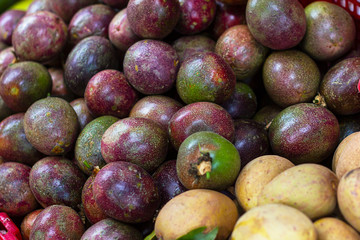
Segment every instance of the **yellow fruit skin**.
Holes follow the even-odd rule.
[[[344,222],[338,219],[330,217],[326,217],[318,220],[314,222],[314,225],[317,231],[318,235],[318,240],[337,240],[341,239],[352,240],[360,240],[360,237],[358,233],[350,226]]]

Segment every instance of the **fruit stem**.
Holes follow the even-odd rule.
[[[99,166],[95,166],[93,170],[93,175],[94,173],[95,177],[100,170]]]
[[[319,92],[315,97],[313,101],[314,104],[324,107],[327,107],[325,100],[325,99]]]
[[[206,175],[206,178],[209,179],[210,177],[210,173],[212,170],[212,159],[210,156],[209,152],[204,152],[200,151],[201,156],[198,159],[198,161],[196,167],[197,171],[197,175],[200,176]]]

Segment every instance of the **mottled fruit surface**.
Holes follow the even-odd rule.
[[[85,126],[94,119],[94,118],[86,104],[85,99],[83,98],[79,98],[70,102],[70,104],[73,108],[77,115],[80,128],[80,130],[84,129]]]
[[[54,97],[47,97],[36,102],[26,111],[24,119],[24,128],[27,139],[37,150],[47,155],[61,155],[67,153],[72,149],[79,131],[79,125],[77,115],[71,105],[66,101],[60,98]]]
[[[36,101],[47,96],[51,92],[52,86],[52,82],[51,77],[49,73],[45,67],[37,62],[26,61],[22,62],[15,63],[8,67],[1,76],[0,81],[0,94],[7,106],[16,112],[24,112]]]
[[[334,114],[327,109],[311,103],[299,103],[286,108],[277,115],[272,122],[269,129],[269,139],[273,152],[290,160],[295,163],[300,163],[311,162],[315,163],[320,162],[331,155],[338,143],[339,135],[339,124],[337,119]]]
[[[34,222],[36,218],[43,209],[37,209],[39,210],[32,211],[32,212],[28,214],[24,217],[20,227],[22,238],[24,240],[29,240],[30,236],[30,233]]]
[[[10,116],[0,122],[0,156],[9,161],[18,162],[26,164],[31,166],[37,161],[41,159],[43,155],[39,152],[30,144],[26,138],[24,130],[24,113],[19,113]]]
[[[44,62],[50,60],[60,54],[64,47],[67,39],[67,27],[60,17],[48,11],[40,11],[25,16],[21,18],[13,32],[12,43],[15,50],[16,54],[20,59],[25,60]]]
[[[153,179],[143,168],[131,163],[121,161],[109,163],[101,169],[96,175],[93,187],[95,200],[104,213],[113,218],[123,222],[134,223],[151,220],[159,204],[159,197],[157,189]]]
[[[134,118],[130,117],[128,118],[122,119],[117,122],[108,128],[103,135],[101,142],[101,153],[107,163],[118,161],[124,161],[133,163],[140,166],[149,172],[152,172],[165,160],[168,146],[168,136],[167,134],[158,123],[146,118]]]
[[[304,9],[299,1],[287,0],[249,0],[246,9],[246,16],[247,24],[251,33],[258,42],[265,46],[275,50],[281,50],[291,48],[300,43],[306,32],[306,19]]]
[[[187,104],[196,102],[205,101],[212,102],[220,104],[229,98],[235,89],[236,79],[234,72],[224,59],[215,53],[209,52],[205,52],[194,55],[186,59],[181,65],[177,77],[176,85],[177,91],[182,100]]]
[[[207,102],[200,102],[196,103],[190,104],[182,108],[177,112],[173,116],[170,121],[169,128],[170,139],[175,149],[179,148],[181,144],[187,137],[196,132],[205,131],[212,131],[219,134],[224,137],[230,141],[233,141],[235,128],[230,114],[222,107],[216,104]]]
[[[130,25],[135,34],[142,38],[146,38],[159,39],[163,38],[169,34],[173,30],[179,19],[180,15],[180,11],[179,2],[175,0],[169,0],[165,1],[159,0],[129,0],[127,7],[127,14]]]
[[[85,230],[85,229],[80,217],[77,212],[69,207],[60,205],[54,205],[44,209],[38,216],[35,221],[33,225],[30,235],[30,239],[42,240],[49,239],[57,239],[78,240],[80,239]]]
[[[11,217],[20,217],[24,216],[32,211],[36,209],[37,205],[38,205],[34,196],[30,189],[29,182],[29,176],[31,168],[28,166],[20,163],[12,162],[7,162],[0,165],[0,211],[7,213]]]
[[[82,8],[95,3],[99,1],[95,0],[75,0],[77,1],[71,0],[53,0],[49,1],[49,6],[52,11],[53,11],[62,18],[65,22],[69,22],[75,13]]]
[[[25,12],[20,10],[8,10],[1,14],[0,19],[0,40],[8,45],[12,45],[12,34],[18,22],[25,14]]]
[[[0,76],[2,75],[5,70],[9,65],[14,63],[17,61],[15,53],[13,47],[9,47],[2,50],[1,49],[0,56]]]
[[[168,44],[164,42],[156,40],[142,40],[131,46],[126,53],[123,64],[124,68],[124,73],[129,82],[135,89],[144,94],[159,94],[164,93],[171,89],[174,85],[179,67],[179,59],[175,50]]]

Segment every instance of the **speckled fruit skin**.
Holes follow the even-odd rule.
[[[327,109],[311,103],[299,103],[286,108],[277,115],[272,122],[269,129],[269,139],[273,152],[290,160],[296,164],[309,162],[312,163],[318,163],[330,156],[337,146],[339,137],[339,124],[337,119],[334,114]]]
[[[128,2],[128,0],[103,0],[104,3],[114,8],[121,9],[122,9],[127,6]]]
[[[127,7],[127,14],[130,25],[135,34],[142,38],[161,39],[167,36],[175,27],[179,19],[180,15],[180,8],[178,0],[169,0],[165,1],[159,0],[129,0]]]
[[[106,130],[102,137],[101,144],[101,153],[104,159],[108,163],[118,161],[124,161],[133,163],[140,166],[149,172],[152,172],[165,160],[168,147],[168,136],[161,126],[152,120],[144,118],[132,118],[128,118],[122,119],[115,123]]]
[[[234,119],[250,119],[255,113],[257,109],[257,100],[256,96],[254,92],[250,87],[250,86],[246,84],[241,82],[237,82],[236,85],[235,90],[229,99],[225,101],[222,105],[227,111],[231,116]]]
[[[294,50],[286,50],[288,51],[275,52],[270,55],[266,60],[263,67],[263,80],[266,91],[272,100],[281,107],[285,107],[299,103],[306,102],[310,102],[315,96],[320,85],[321,77],[319,69],[314,61],[306,54],[300,51]]]
[[[186,59],[181,65],[177,77],[176,85],[177,91],[181,99],[187,104],[204,101],[212,102],[220,104],[227,100],[232,94],[235,89],[236,82],[236,78],[234,73],[230,66],[226,63],[224,59],[215,53],[209,52],[197,54]]]
[[[179,179],[178,178],[176,168],[176,160],[171,160],[164,162],[156,171],[153,175],[152,175],[156,185],[157,185],[160,198],[160,208],[165,205],[168,201],[178,195],[187,190],[181,183]]]
[[[48,72],[50,73],[52,81],[52,85],[51,96],[54,97],[59,97],[69,101],[73,100],[75,97],[75,96],[71,90],[65,85],[64,78],[64,71],[62,68],[58,68],[50,67],[52,68],[48,68]]]
[[[268,138],[268,134],[263,125],[252,120],[248,119],[240,119],[235,121],[234,120],[235,130],[234,145],[238,151],[241,158],[242,166],[244,166],[249,162],[254,159],[265,154],[269,153],[270,148],[270,144]]]
[[[69,207],[60,205],[54,205],[46,208],[39,214],[34,223],[32,229],[30,233],[30,239],[38,240],[55,239],[78,240],[80,239],[85,230],[84,226],[79,215],[74,210]]]
[[[203,132],[198,132],[191,135],[180,145],[176,162],[177,175],[181,183],[188,189],[206,189],[223,190],[235,183],[235,181],[240,171],[241,163],[240,157],[238,152],[234,145],[226,139],[216,133],[207,131],[201,131]],[[209,154],[211,166],[210,177],[208,178],[205,174],[201,175],[197,167],[202,162],[201,158],[207,154]]]
[[[29,182],[31,190],[37,200],[44,208],[53,205],[57,204],[69,206],[76,210],[81,201],[81,190],[86,180],[85,175],[77,167],[74,163],[67,159],[62,157],[45,157],[36,163],[32,168],[30,173]]]
[[[13,32],[12,39],[12,44],[19,59],[32,61],[45,62],[52,59],[62,52],[67,39],[67,27],[60,17],[48,11],[40,11],[25,16],[21,18]]]
[[[216,39],[217,39],[229,28],[236,25],[246,24],[246,20],[245,13],[246,5],[239,6],[235,6],[222,3],[218,1],[217,2],[217,8],[215,18],[210,29],[210,31],[212,35]]]
[[[105,38],[98,36],[91,36],[80,41],[72,50],[68,56],[64,68],[64,80],[67,86],[76,94],[83,97],[85,90],[86,86],[93,75],[105,69],[117,69],[119,65],[119,61],[116,54],[115,49],[112,45],[110,41]]]
[[[96,4],[81,9],[73,16],[70,22],[68,27],[69,37],[69,42],[74,45],[83,39],[90,36],[97,36],[108,37],[108,26],[112,19],[115,15],[115,11],[110,7],[103,4]]]
[[[39,151],[47,155],[61,155],[67,153],[72,149],[77,137],[79,129],[79,125],[76,112],[68,102],[60,98],[54,97],[48,97],[37,101],[26,111],[24,119],[24,128],[26,137],[31,144]]]
[[[264,62],[268,52],[268,48],[265,47],[256,41],[254,37],[251,34],[247,25],[237,25],[230,28],[223,33],[218,40],[216,44],[215,52],[221,56],[231,67],[234,71],[238,81],[244,80],[253,76],[257,72]]]
[[[165,132],[168,132],[168,128],[171,117],[180,109],[184,106],[181,103],[169,97],[165,96],[157,95],[152,96],[148,96],[141,99],[133,106],[129,115],[131,117],[138,117],[147,118],[153,120],[161,125]]]
[[[247,24],[251,33],[258,42],[265,46],[275,50],[282,50],[291,48],[299,44],[306,32],[306,19],[304,9],[299,1],[287,0],[249,0],[246,9],[246,16]]]
[[[13,47],[9,47],[2,50],[1,49],[0,56],[0,76],[1,76],[7,67],[11,64],[15,63],[17,60],[15,55],[14,48]]]
[[[97,0],[52,0],[50,1],[49,2],[49,6],[52,11],[53,11],[62,18],[65,22],[69,22],[75,13],[82,8],[86,7],[86,6],[94,4],[98,2]]]
[[[138,91],[144,94],[150,95],[151,94],[161,94],[166,92],[174,86],[179,66],[179,59],[175,50],[168,44],[164,42],[156,40],[142,40],[131,46],[126,53],[123,64],[124,69],[124,73],[130,84]]]
[[[28,166],[20,163],[12,162],[7,162],[0,165],[0,211],[7,213],[11,217],[20,217],[24,216],[32,211],[36,209],[37,205],[36,199],[30,189],[29,182],[29,176],[31,168]]]
[[[50,7],[49,0],[33,0],[27,9],[26,14],[26,15],[31,14],[38,11],[51,11]]]
[[[325,61],[335,60],[336,59],[347,52],[352,46],[355,40],[356,34],[356,30],[354,22],[350,14],[340,7],[335,4],[323,1],[319,1],[308,5],[305,9],[307,27],[307,31],[301,44],[301,48],[316,60]]]
[[[118,49],[123,52],[127,51],[129,47],[130,47],[138,41],[141,39],[133,32],[133,31],[130,26],[130,24],[127,17],[127,12],[126,8],[116,14],[109,24],[109,38],[113,45]]]
[[[122,72],[115,70],[103,70],[92,77],[86,87],[84,97],[87,105],[91,113],[95,116],[111,115],[120,118],[124,118],[128,116],[131,109],[138,99],[138,94],[132,86],[130,85]]]
[[[93,183],[95,179],[96,174],[92,174],[87,180],[84,185],[82,190],[81,201],[83,206],[84,214],[91,224],[94,224],[98,222],[107,218],[109,217],[100,209],[100,208],[96,202],[94,197],[93,190]]]
[[[16,112],[24,112],[36,101],[47,96],[47,94],[51,92],[52,86],[52,82],[50,74],[44,66],[36,62],[25,61],[23,62],[15,63],[8,67],[1,76],[0,81],[0,94],[7,106]]]
[[[187,137],[196,132],[203,131],[212,131],[219,134],[224,137],[230,141],[233,141],[235,128],[230,114],[222,107],[216,104],[207,102],[196,102],[188,105],[182,108],[177,112],[173,116],[170,121],[169,126],[169,130],[170,140],[175,149],[179,149],[180,145]]]
[[[11,109],[9,109],[1,97],[0,95],[0,121],[1,121],[12,114],[12,113]]]
[[[36,218],[43,209],[38,209],[28,214],[24,217],[20,227],[22,238],[24,240],[29,240],[31,230],[34,222]]]
[[[12,45],[12,33],[18,22],[25,14],[25,12],[20,10],[6,10],[0,17],[0,40],[8,45]]]
[[[73,108],[77,115],[80,128],[79,131],[83,130],[86,125],[94,119],[94,118],[87,106],[84,98],[79,98],[70,102],[70,104]]]
[[[93,187],[95,200],[104,213],[117,220],[128,223],[136,223],[151,220],[155,212],[159,205],[159,197],[157,189],[153,179],[143,168],[131,163],[120,161],[118,162],[113,162],[108,164],[98,172],[95,178]]]
[[[80,169],[87,175],[91,175],[94,167],[99,166],[100,168],[106,165],[106,163],[101,154],[101,140],[102,136],[109,127],[120,119],[112,116],[102,116],[90,122],[82,131],[78,137],[75,146],[75,156],[76,162]]]
[[[204,35],[195,35],[191,36],[183,36],[174,41],[172,45],[173,47],[176,51],[179,57],[180,63],[181,63],[186,59],[191,56],[201,52],[214,52],[215,50],[215,46],[216,42],[212,39]]]
[[[24,113],[19,113],[10,116],[0,122],[0,156],[1,156],[8,161],[18,162],[26,164],[31,166],[37,161],[41,159],[44,156],[34,148],[28,141],[25,136],[23,121],[24,121]]]
[[[346,59],[340,62],[331,68],[325,75],[320,85],[320,93],[324,98],[327,106],[330,110],[336,114],[343,115],[350,115],[355,114],[360,112],[360,97],[358,88],[358,83],[360,79],[360,57],[352,58]]]
[[[142,235],[137,229],[132,226],[119,222],[113,219],[108,218],[101,221],[88,228],[81,238],[81,240],[93,240],[91,239],[102,240],[114,239],[125,240],[143,240],[143,236]]]
[[[189,35],[198,33],[203,31],[208,28],[211,24],[215,17],[216,8],[216,4],[215,0],[179,0],[180,6],[180,18],[177,24],[175,30],[184,35]]]

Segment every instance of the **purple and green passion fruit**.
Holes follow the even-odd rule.
[[[234,183],[239,173],[241,165],[240,155],[234,145],[226,139],[213,132],[203,131],[192,134],[181,145],[179,149],[176,165],[178,177],[180,181],[186,188],[191,189],[203,188],[221,190],[225,189]]]

